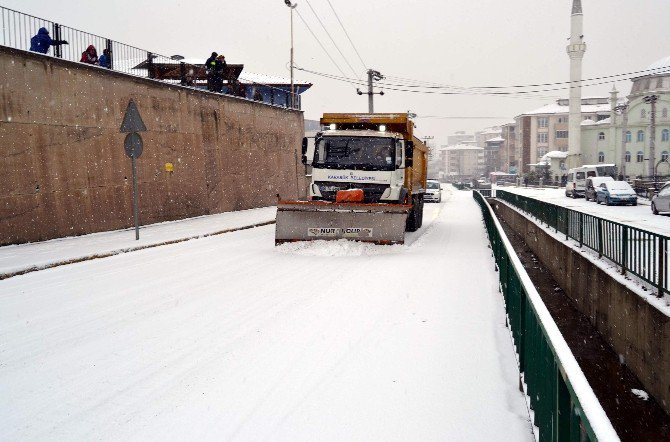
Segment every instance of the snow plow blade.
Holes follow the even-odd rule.
[[[275,240],[275,245],[296,241],[327,240],[345,239],[380,244],[403,244],[407,217],[412,205],[349,203],[335,203],[323,201],[280,201],[277,205]]]

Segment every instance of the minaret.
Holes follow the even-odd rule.
[[[566,49],[570,59],[570,77],[569,114],[568,167],[576,167],[581,165],[581,93],[582,59],[586,50],[586,45],[583,41],[583,18],[581,0],[573,0],[571,19],[571,31],[570,42]]]

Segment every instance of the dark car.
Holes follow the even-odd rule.
[[[585,199],[588,201],[596,201],[597,188],[603,183],[609,181],[614,181],[613,177],[591,177],[586,179],[585,190]]]

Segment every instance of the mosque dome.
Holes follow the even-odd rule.
[[[646,70],[658,70],[662,68],[668,68],[669,71],[670,69],[670,56],[668,56],[658,60],[647,67]]]
[[[647,67],[646,72],[639,77],[633,78],[633,85],[631,89],[631,96],[645,95],[651,93],[659,93],[670,94],[670,55],[654,62]]]

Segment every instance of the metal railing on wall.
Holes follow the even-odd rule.
[[[507,320],[516,349],[519,368],[532,411],[534,423],[539,430],[538,440],[543,441],[615,441],[619,439],[572,353],[503,231],[490,206],[480,192],[475,190],[473,195],[481,209],[499,275],[500,289],[504,298]]]
[[[629,272],[655,287],[659,297],[670,292],[668,255],[670,238],[666,236],[571,209],[499,189],[497,189],[495,197],[534,217],[551,228],[578,242],[580,247],[586,247],[598,253],[598,256],[607,258],[620,267],[622,274]]]
[[[31,39],[38,34],[39,28],[46,28],[51,39],[59,41],[67,41],[68,44],[55,44],[49,48],[47,54],[69,61],[79,62],[89,45],[93,45],[96,49],[99,58],[104,50],[108,51],[109,65],[104,67],[131,75],[158,80],[175,85],[207,90],[207,75],[204,64],[193,64],[180,61],[181,57],[165,56],[94,34],[86,32],[41,18],[0,6],[0,45],[27,51],[31,50]],[[228,77],[223,85],[221,93],[245,98],[291,109],[291,90],[257,82],[239,82],[236,77]],[[301,106],[301,96],[295,92],[294,108],[299,110]]]

